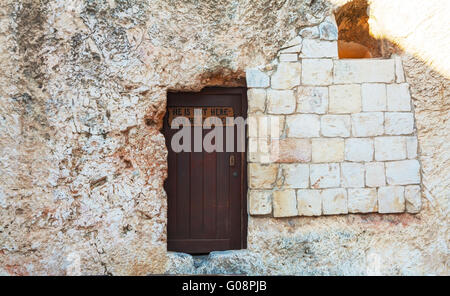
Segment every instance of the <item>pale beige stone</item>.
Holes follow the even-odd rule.
[[[378,190],[378,213],[400,213],[405,211],[404,186],[388,186],[386,187],[380,187]]]
[[[310,27],[307,27],[300,30],[299,35],[304,38],[307,39],[307,38],[310,39],[319,38],[320,36],[320,34],[318,26],[314,26]]]
[[[325,164],[310,164],[310,180],[311,188],[323,188],[340,187],[340,171],[339,164],[335,163]]]
[[[268,75],[260,70],[255,68],[248,68],[250,69],[246,69],[246,73],[247,87],[251,88],[254,87],[264,88],[269,86],[270,84],[270,79]]]
[[[405,82],[405,76],[402,61],[400,56],[396,55],[394,55],[395,65],[395,71],[396,81],[397,83],[401,83]]]
[[[365,172],[364,165],[359,163],[341,163],[341,183],[342,187],[349,188],[360,188],[364,187],[364,176]]]
[[[398,161],[386,162],[386,176],[387,184],[392,185],[397,185],[420,184],[420,163],[416,160],[404,160]]]
[[[334,83],[359,83],[382,82],[389,83],[393,82],[395,77],[394,60],[392,59],[339,59],[334,61]]]
[[[294,53],[282,53],[279,58],[280,62],[294,62],[298,60],[298,55]]]
[[[283,187],[288,188],[308,188],[309,184],[309,164],[281,164],[282,174],[284,178]]]
[[[249,113],[260,112],[265,112],[266,96],[266,90],[264,89],[251,88],[247,90],[248,106],[248,111]]]
[[[316,163],[333,162],[342,162],[344,159],[344,139],[338,138],[313,138],[312,141],[312,161]]]
[[[377,190],[374,188],[348,188],[348,211],[351,213],[363,213],[378,212],[378,205]]]
[[[332,82],[332,73],[333,63],[331,59],[302,59],[302,85],[330,85]]]
[[[303,38],[302,50],[299,57],[306,58],[337,58],[338,56],[337,41],[328,41],[315,39]]]
[[[253,189],[268,189],[272,188],[275,183],[277,177],[278,171],[278,164],[268,164],[250,163],[248,166],[248,175],[249,187]]]
[[[276,72],[271,76],[271,87],[274,89],[291,89],[296,86],[300,85],[301,69],[301,62],[279,62]]]
[[[409,136],[411,137],[406,137],[407,155],[408,160],[409,159],[413,159],[417,157],[418,145],[418,143],[417,136]]]
[[[395,84],[387,85],[387,111],[411,111],[411,98],[409,90],[409,87],[407,83],[403,83],[399,84]]]
[[[362,107],[362,111],[386,111],[386,85],[379,83],[365,83],[361,85]]]
[[[293,90],[267,90],[267,112],[271,114],[289,114],[294,112],[296,107],[296,101]]]
[[[360,85],[354,84],[348,85],[331,85],[329,88],[329,113],[335,113],[339,114],[346,113],[357,113],[361,111],[361,94]]]
[[[409,213],[418,213],[421,209],[422,205],[421,196],[421,189],[419,185],[410,185],[405,187],[405,195],[406,211]]]
[[[404,135],[413,133],[414,129],[414,117],[412,113],[398,112],[385,112],[385,133],[389,135]]]
[[[250,190],[249,193],[249,214],[252,215],[264,215],[271,214],[272,212],[272,192],[267,190]]]
[[[375,160],[378,161],[397,160],[401,160],[406,158],[406,137],[398,136],[392,136],[390,137],[377,137],[374,139],[375,155]]]
[[[289,163],[298,162],[311,162],[311,143],[309,139],[286,138],[286,139],[275,140],[272,142],[271,149],[272,161],[275,162]]]
[[[249,138],[248,143],[248,149],[247,153],[249,162],[269,163],[271,162],[270,145],[270,140],[267,138]]]
[[[297,190],[297,203],[298,215],[303,216],[320,216],[322,213],[322,198],[319,190],[303,189],[299,189],[301,190]]]
[[[290,40],[284,44],[281,48],[280,53],[298,53],[301,51],[302,45],[302,39],[300,36],[296,36],[296,37],[291,40]]]
[[[286,120],[287,136],[297,138],[320,137],[320,119],[318,115],[312,114],[296,114],[294,115],[290,115],[286,116]]]
[[[327,17],[323,22],[319,24],[320,39],[325,40],[338,40],[338,28],[333,14],[332,16]]]
[[[285,117],[281,115],[269,115],[258,114],[254,115],[248,115],[247,121],[248,133],[249,137],[258,138],[269,138],[276,139],[280,138],[283,133],[285,121]]]
[[[297,91],[297,112],[302,113],[310,113],[323,114],[327,112],[328,108],[328,87],[316,87],[300,86]]]
[[[335,188],[331,189],[327,189],[321,190],[322,204],[323,214],[325,215],[348,214],[348,208],[347,193],[346,189],[340,188]]]
[[[360,113],[352,114],[352,132],[353,136],[358,137],[365,137],[378,136],[384,134],[384,117],[382,112],[364,112]]]
[[[385,167],[383,162],[371,162],[365,164],[365,181],[367,186],[370,187],[377,187],[386,186]]]
[[[321,118],[321,134],[326,137],[349,137],[351,132],[351,117],[348,115],[323,115]]]
[[[295,190],[278,190],[273,192],[273,213],[274,217],[286,217],[297,216],[298,213],[297,208],[296,195]]]
[[[344,149],[345,156],[345,160],[350,161],[369,161],[373,160],[374,150],[373,140],[369,138],[350,138],[345,140],[345,151]]]

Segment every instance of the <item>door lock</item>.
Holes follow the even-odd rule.
[[[234,167],[235,165],[235,157],[234,155],[230,155],[229,161],[229,165],[230,167]]]

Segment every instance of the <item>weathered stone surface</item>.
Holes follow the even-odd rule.
[[[280,138],[283,132],[285,123],[285,117],[280,115],[268,115],[258,114],[256,115],[249,115],[247,119],[248,133],[250,138],[269,138],[276,139]]]
[[[255,189],[268,189],[272,188],[276,180],[278,172],[278,164],[265,164],[251,163],[248,165],[249,187]]]
[[[267,190],[252,190],[250,191],[249,192],[249,214],[252,215],[264,215],[271,214],[272,212],[272,192]]]
[[[249,87],[264,88],[269,86],[270,84],[270,80],[269,76],[265,73],[258,69],[246,69],[246,74],[247,86]]]
[[[248,141],[248,148],[247,152],[248,162],[270,163],[271,161],[270,146],[270,139],[268,138],[249,138]]]
[[[298,55],[294,53],[282,53],[279,58],[280,62],[296,62],[298,59]]]
[[[412,159],[416,158],[417,156],[418,145],[417,136],[409,136],[411,137],[406,137],[407,158]]]
[[[304,38],[314,39],[320,37],[320,34],[318,26],[313,26],[311,27],[307,27],[300,30],[299,35]]]
[[[351,117],[348,115],[325,115],[321,117],[321,134],[326,137],[349,137],[351,129]]]
[[[297,201],[298,215],[303,216],[320,216],[322,213],[322,199],[320,190],[302,189],[297,190]]]
[[[342,59],[340,60],[335,60],[333,69],[334,77],[334,83],[364,83],[379,82],[390,83],[394,81],[395,78],[394,59]]]
[[[273,192],[273,213],[274,217],[289,217],[298,215],[297,207],[296,194],[295,190],[277,190]]]
[[[420,163],[416,160],[404,160],[398,161],[386,162],[386,177],[388,185],[397,185],[420,184]]]
[[[342,162],[344,159],[344,139],[338,138],[312,138],[312,161],[317,163],[330,162]]]
[[[386,184],[385,170],[385,166],[383,162],[370,162],[365,164],[365,181],[367,186],[370,187],[378,187],[385,186]]]
[[[267,90],[267,112],[271,114],[289,114],[294,112],[296,107],[296,100],[294,94],[292,90]]]
[[[345,160],[350,161],[369,161],[373,160],[374,149],[373,140],[369,138],[350,138],[345,140]]]
[[[298,162],[311,162],[311,143],[309,139],[304,139],[286,138],[288,139],[273,140],[271,147],[272,160],[275,162],[289,163]]]
[[[387,111],[411,111],[411,98],[408,87],[409,84],[403,83],[401,84],[393,84],[387,85]]]
[[[351,213],[365,213],[376,212],[378,211],[378,207],[377,190],[374,188],[369,189],[365,188],[348,188],[348,211]]]
[[[382,112],[364,112],[360,113],[352,114],[352,132],[353,136],[360,137],[365,137],[378,136],[384,134],[384,117]]]
[[[323,114],[327,112],[328,106],[328,87],[304,87],[302,86],[297,89],[297,112],[302,113],[312,113]]]
[[[284,178],[283,187],[288,188],[308,188],[309,182],[309,164],[281,164],[282,174]]]
[[[389,135],[404,135],[413,133],[414,129],[414,118],[412,113],[398,112],[385,112],[385,133]]]
[[[392,136],[390,137],[377,137],[374,139],[375,155],[375,160],[379,161],[394,160],[401,160],[406,158],[406,138],[401,136]]]
[[[319,137],[321,124],[320,121],[319,116],[314,114],[297,114],[293,115],[286,116],[286,120],[287,136],[297,138]]]
[[[354,84],[348,85],[331,85],[329,88],[329,113],[357,113],[361,111],[361,86]]]
[[[325,189],[321,190],[322,203],[323,215],[329,215],[344,214],[348,213],[347,193],[346,189],[340,188],[335,188],[331,189]]]
[[[296,86],[300,85],[301,69],[301,63],[297,62],[279,62],[276,72],[271,76],[271,87],[274,89],[291,89]]]
[[[362,105],[362,111],[385,111],[387,107],[386,90],[386,85],[381,83],[363,83],[361,87]]]
[[[396,213],[405,212],[404,186],[388,186],[386,187],[380,187],[378,190],[378,209],[379,213]]]
[[[260,112],[264,112],[265,110],[266,98],[266,90],[264,89],[258,89],[252,88],[247,91],[248,105],[248,111],[249,113]]]
[[[337,41],[327,41],[316,39],[311,39],[307,38],[303,40],[302,49],[301,54],[300,52],[300,57],[305,58],[337,58],[338,56],[337,45]]]
[[[335,163],[329,164],[310,164],[310,183],[312,188],[323,188],[338,187],[340,184],[340,171],[339,164]]]
[[[421,210],[422,204],[421,193],[421,189],[419,185],[408,185],[410,186],[405,186],[405,193],[406,210],[408,213],[412,213],[416,214],[417,213]]]
[[[320,39],[327,40],[337,40],[338,38],[338,29],[334,16],[330,17],[327,17],[323,23],[319,24]]]
[[[343,187],[350,188],[359,188],[364,187],[365,172],[364,165],[359,163],[352,163],[344,162],[346,163],[341,163],[341,183]]]
[[[301,79],[302,81],[302,85],[328,85],[332,83],[332,73],[333,63],[331,59],[302,59],[302,75]]]
[[[401,57],[397,55],[394,55],[395,65],[395,71],[396,81],[397,83],[401,83],[405,82],[405,76],[403,67]]]

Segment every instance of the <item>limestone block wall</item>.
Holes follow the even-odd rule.
[[[249,108],[249,149],[248,154],[249,214],[254,215],[271,215],[275,217],[311,216],[377,212],[382,213],[418,213],[421,208],[421,181],[416,130],[409,87],[405,80],[401,60],[397,57],[386,59],[338,59],[337,44],[337,30],[335,20],[330,17],[317,26],[305,28],[296,37],[281,48],[275,61],[266,66],[247,70],[247,77]]]

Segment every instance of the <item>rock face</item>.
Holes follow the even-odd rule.
[[[322,39],[306,43],[304,55],[313,58],[318,54],[333,58],[337,56],[335,34],[329,23],[317,27],[330,13],[331,4],[325,0],[268,1],[146,1],[98,1],[82,0],[60,1],[6,0],[0,4],[0,204],[0,274],[17,275],[111,274],[116,275],[142,275],[154,273],[295,274],[447,274],[448,243],[446,219],[449,192],[448,131],[442,127],[449,123],[449,81],[417,58],[406,53],[397,59],[402,59],[414,104],[419,146],[424,198],[420,199],[416,185],[406,186],[406,210],[415,214],[381,215],[377,214],[287,218],[279,219],[263,216],[249,218],[248,250],[224,253],[212,253],[206,261],[166,251],[167,206],[163,183],[167,173],[165,140],[159,131],[164,114],[167,90],[198,90],[208,85],[244,86],[252,68],[255,79],[247,82],[249,87],[267,87],[271,80],[255,66],[271,62],[278,51],[303,28],[301,36]],[[310,95],[292,98],[300,112],[323,114],[329,98],[321,87],[308,87],[303,90]],[[279,155],[289,162],[302,162],[311,160],[311,143],[298,140],[281,143],[280,147],[302,147],[294,154],[288,149]],[[316,73],[309,66],[289,72],[294,77],[303,71],[311,78],[324,82],[329,81],[329,62],[321,63],[324,72]],[[317,203],[301,199],[301,207],[306,215],[317,215]],[[404,100],[390,102],[388,93],[387,105],[391,112],[402,112]],[[339,65],[332,70],[344,81],[354,78]],[[414,139],[406,138],[408,158],[414,159]],[[342,199],[337,199],[331,214],[345,212]],[[265,207],[259,206],[256,213],[266,213],[271,199],[266,194]],[[266,107],[259,102],[264,95],[259,94],[254,111],[263,112]],[[374,210],[368,205],[356,203],[355,209]],[[379,178],[372,176],[373,187],[381,186]],[[284,61],[291,61],[293,53],[288,50]],[[321,52],[315,50],[320,43],[327,45]],[[279,110],[281,102],[274,102],[273,109]],[[367,108],[379,108],[383,101]],[[273,180],[262,175],[263,183]],[[390,92],[402,93],[401,87]]]

